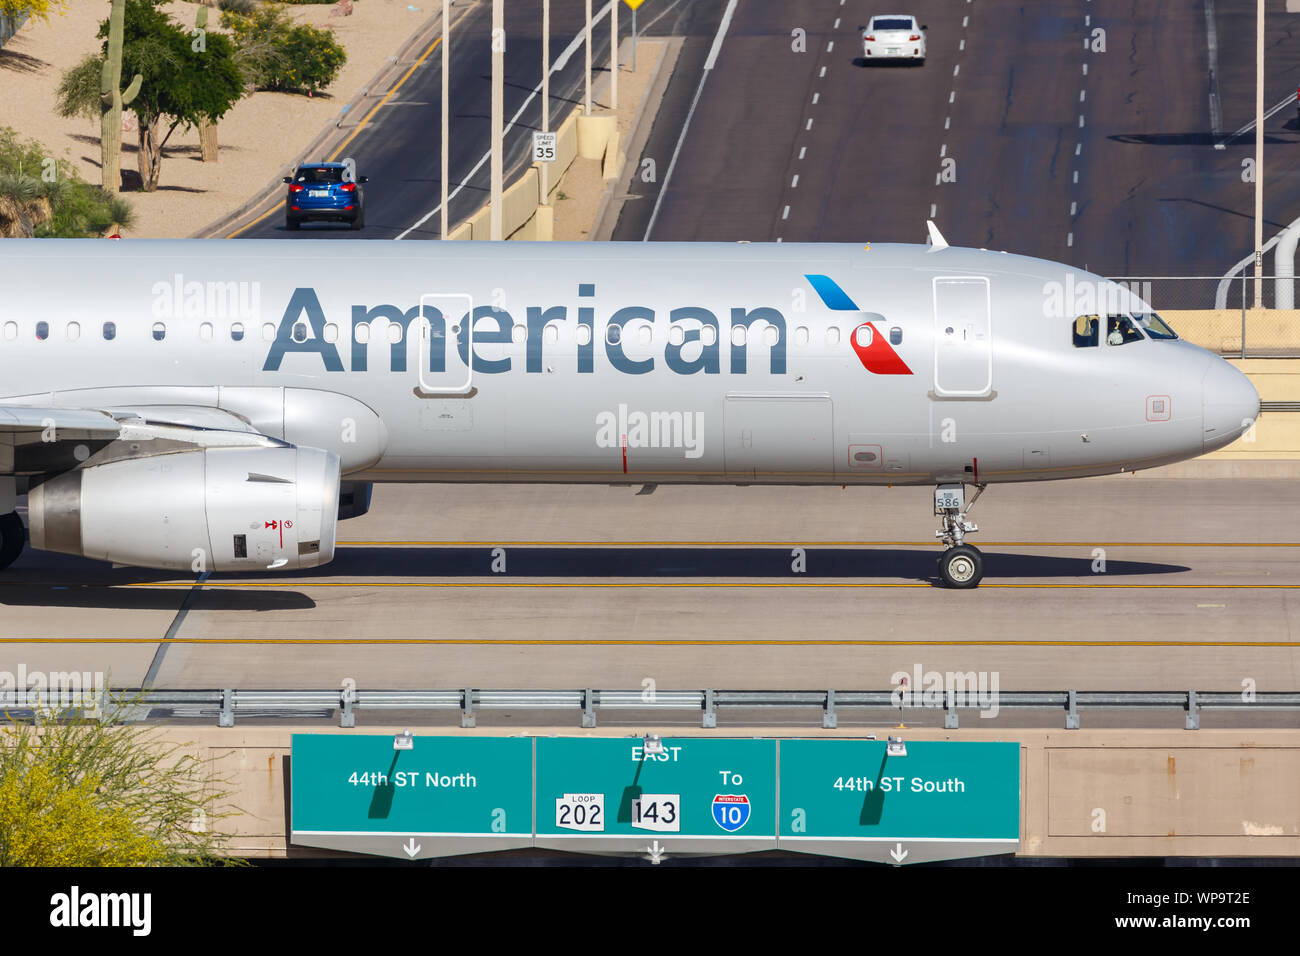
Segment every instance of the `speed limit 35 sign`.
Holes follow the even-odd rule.
[[[533,132],[533,149],[532,158],[534,162],[552,162],[556,159],[557,140],[558,134],[554,132]]]

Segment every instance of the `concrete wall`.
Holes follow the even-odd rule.
[[[1300,460],[1300,412],[1271,412],[1261,415],[1252,434],[1248,433],[1230,446],[1205,456],[1205,460],[1249,461],[1254,460]],[[1300,401],[1300,359],[1229,359],[1232,364],[1248,375],[1260,395],[1262,401]]]
[[[1225,355],[1240,355],[1242,335],[1242,312],[1240,308],[1220,310],[1161,310],[1160,314],[1182,338]],[[1248,309],[1245,313],[1245,331],[1248,355],[1276,351],[1282,354],[1300,355],[1300,310]]]
[[[922,729],[903,731],[905,740],[1018,740],[1022,747],[1021,856],[1300,856],[1300,730],[1041,730],[993,731],[974,727],[957,731]],[[347,731],[320,723],[292,728],[238,727],[168,728],[165,736],[207,754],[217,772],[228,774],[239,788],[233,802],[245,812],[225,822],[235,854],[253,856],[322,856],[323,851],[287,847],[288,758],[291,732],[393,734],[402,727],[378,727]],[[464,730],[449,727],[435,732],[447,735],[515,734],[627,736],[627,727],[584,731],[569,726]],[[779,729],[736,727],[709,734],[735,736],[861,737],[862,730],[818,731],[805,726]],[[681,736],[703,735],[688,729]]]

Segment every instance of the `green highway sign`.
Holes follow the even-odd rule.
[[[885,741],[845,739],[674,738],[417,736],[404,740],[393,735],[293,734],[291,758],[291,844],[411,859],[535,846],[591,853],[633,853],[656,860],[677,854],[734,853],[782,849],[899,864],[1016,852],[1020,827],[1020,749],[1017,743],[907,741],[904,753],[888,754]]]
[[[676,853],[734,853],[776,848],[776,741],[769,739],[662,738],[661,751],[648,753],[644,738],[538,738],[534,845],[583,852],[638,852],[655,858]]]
[[[533,738],[413,736],[410,749],[396,749],[393,735],[293,734],[291,748],[291,843],[411,859],[532,846]]]
[[[885,741],[833,739],[791,739],[780,743],[780,846],[785,849],[897,863],[907,863],[1016,852],[1020,828],[1020,744],[908,740],[905,755],[887,756]]]

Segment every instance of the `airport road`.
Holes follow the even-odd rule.
[[[371,178],[365,188],[366,228],[358,233],[337,223],[308,223],[295,233],[285,230],[282,206],[238,233],[237,238],[308,238],[439,239],[439,216],[436,212],[415,229],[411,228],[439,207],[441,131],[441,42],[413,49],[411,73],[337,154],[356,158],[358,172]],[[454,6],[451,49],[450,186],[450,222],[454,227],[487,201],[490,185],[488,164],[491,62],[491,3]],[[504,113],[507,125],[519,114],[505,134],[504,163],[508,183],[513,172],[531,161],[531,134],[541,128],[541,96],[535,92],[541,80],[540,4],[505,4]],[[639,35],[668,36],[695,29],[691,24],[709,10],[721,8],[721,0],[662,0],[640,11]],[[564,68],[551,76],[551,126],[552,130],[584,96],[584,54],[580,44]],[[552,6],[551,56],[553,65],[583,29],[583,5],[555,2]],[[609,19],[598,19],[593,30],[593,85],[609,70]],[[620,37],[630,32],[629,10],[620,7]],[[605,0],[593,0],[593,11],[600,12]]]
[[[1203,4],[1135,5],[1116,0],[913,4],[909,9],[928,25],[929,58],[923,67],[863,65],[857,29],[866,12],[831,0],[801,0],[779,5],[740,0],[714,70],[703,87],[671,180],[666,185],[652,240],[923,241],[925,219],[933,215],[950,244],[1002,249],[1068,262],[1108,275],[1218,275],[1252,248],[1253,185],[1242,180],[1242,161],[1253,153],[1253,132],[1213,148],[1254,114],[1253,4],[1218,0],[1208,21]],[[1300,173],[1288,157],[1299,139],[1293,103],[1266,121],[1266,234],[1271,235],[1300,213]],[[1281,0],[1271,0],[1266,104],[1293,98],[1300,73],[1300,44]],[[702,71],[682,59],[646,152],[661,159],[677,147],[666,127],[681,126]],[[642,239],[649,219],[643,203],[627,206],[614,238]],[[792,50],[793,29],[806,30],[806,53]],[[1215,83],[1211,84],[1210,21],[1215,22]]]
[[[338,153],[356,158],[358,173],[371,179],[365,188],[366,228],[359,233],[335,223],[312,223],[291,234],[284,227],[282,206],[237,235],[241,238],[396,238],[438,206],[440,197],[441,41],[411,53],[419,61],[405,81]],[[450,223],[459,223],[488,199],[489,164],[483,160],[489,144],[491,80],[491,3],[453,8],[451,52],[450,190],[465,184],[450,204]],[[540,5],[505,4],[506,55],[504,59],[503,100],[506,123],[519,112],[519,119],[506,135],[504,159],[507,173],[530,160],[532,132],[541,128],[541,96],[533,94],[541,79]],[[563,69],[550,78],[552,129],[584,95],[584,55],[580,45]],[[552,64],[583,29],[582,5],[553,4],[551,46]],[[593,30],[593,81],[608,70],[609,28],[607,17]],[[436,213],[406,238],[439,239],[439,217]],[[592,5],[597,12],[605,3],[601,0]]]
[[[1300,533],[1277,518],[1297,506],[1291,480],[1160,479],[1140,476],[991,488],[974,509],[989,570],[981,589],[958,593],[933,586],[936,546],[925,544],[933,526],[930,488],[660,488],[650,496],[602,486],[379,486],[371,514],[340,526],[345,540],[332,564],[315,572],[265,578],[215,576],[199,591],[183,578],[43,554],[26,554],[0,584],[0,668],[110,670],[113,683],[135,683],[152,667],[159,685],[174,687],[334,687],[349,676],[363,687],[639,687],[648,676],[660,687],[883,688],[898,669],[998,671],[1002,689],[1239,689],[1249,678],[1261,692],[1300,688]],[[806,547],[807,571],[792,572],[795,547]],[[1104,549],[1105,573],[1094,573],[1098,549]],[[505,573],[491,570],[504,555]]]

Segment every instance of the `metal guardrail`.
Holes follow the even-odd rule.
[[[449,690],[107,690],[98,699],[101,710],[109,700],[124,701],[131,711],[125,718],[136,722],[154,719],[216,717],[220,727],[234,727],[236,715],[248,718],[312,719],[331,718],[338,711],[340,727],[355,727],[356,711],[460,711],[462,728],[475,727],[477,710],[542,710],[579,711],[583,728],[595,728],[597,709],[696,713],[703,728],[716,728],[720,709],[792,709],[821,711],[823,729],[836,728],[840,711],[848,709],[899,710],[898,691],[784,690],[696,690],[662,691],[577,689],[565,690],[500,690],[465,688]],[[1080,728],[1080,710],[1140,710],[1179,709],[1186,713],[1185,729],[1199,729],[1201,710],[1279,710],[1300,712],[1300,692],[1259,693],[1190,691],[1020,691],[989,694],[950,689],[913,695],[921,700],[905,704],[903,711],[943,711],[945,728],[957,729],[959,710],[1061,710],[1066,730]],[[98,711],[68,706],[66,693],[0,691],[0,718],[12,720],[65,719],[84,712],[94,717]]]

